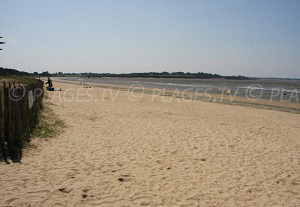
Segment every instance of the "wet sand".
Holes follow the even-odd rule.
[[[103,85],[108,84],[119,85],[128,87],[134,84],[142,85],[143,87],[148,89],[155,88],[184,91],[186,90],[196,92],[205,92],[214,95],[226,94],[227,89],[233,94],[238,97],[256,99],[286,102],[292,102],[300,104],[300,80],[276,79],[270,80],[272,79],[241,80],[219,79],[192,79],[170,78],[127,78],[105,77],[90,77],[92,78],[78,76],[76,77],[56,77],[54,78],[61,81],[84,82],[90,84],[98,84]]]
[[[67,80],[60,78],[51,78],[60,83],[69,83],[87,86],[100,87],[108,90],[112,89],[126,91],[134,90],[135,92],[139,92],[152,95],[156,95],[181,98],[187,101],[194,100],[202,101],[207,102],[207,101],[212,102],[224,104],[245,106],[250,107],[262,109],[267,109],[288,112],[300,114],[300,102],[292,102],[288,101],[288,97],[283,98],[283,100],[279,101],[275,99],[265,99],[261,98],[240,96],[235,94],[227,95],[225,90],[223,94],[217,94],[202,92],[203,91],[197,92],[188,90],[183,92],[180,88],[171,89],[161,88],[148,88],[144,84],[135,84],[131,85],[119,84],[106,83],[94,82],[84,82],[76,80]],[[163,98],[162,96],[161,100],[168,100],[168,98]],[[61,88],[58,83],[58,88]],[[138,86],[141,85],[142,88]],[[130,86],[134,86],[133,88]]]
[[[300,202],[300,139],[300,115],[286,112],[200,101],[185,102],[177,98],[167,102],[163,101],[159,95],[145,94],[137,101],[130,100],[126,91],[110,90],[106,92],[103,88],[55,82],[55,86],[63,89],[62,93],[69,90],[61,100],[58,92],[48,92],[51,107],[66,124],[65,132],[54,138],[46,140],[34,140],[38,149],[27,149],[24,153],[23,164],[6,165],[0,162],[0,186],[0,206],[139,206],[199,206],[204,207],[213,206],[217,207],[252,206],[299,206]],[[80,99],[74,100],[80,89]]]

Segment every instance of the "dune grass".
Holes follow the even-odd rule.
[[[40,113],[39,117],[38,124],[34,129],[31,134],[33,138],[46,138],[44,139],[55,137],[62,133],[65,126],[65,124],[62,120],[58,118],[50,107],[50,103],[48,102],[44,102],[44,106],[42,111]]]

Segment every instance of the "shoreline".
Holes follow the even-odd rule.
[[[179,92],[177,98],[190,99],[198,101],[212,102],[222,104],[242,106],[255,108],[287,112],[296,114],[300,114],[300,103],[290,102],[284,102],[273,100],[271,101],[263,99],[259,99],[254,101],[251,101],[245,97],[239,96],[235,96],[233,101],[230,96],[223,94],[209,94],[210,96],[209,98],[207,94],[201,93],[197,93],[195,97],[195,92],[188,92],[183,94],[182,90],[177,92]],[[106,84],[91,82],[85,82],[85,86],[91,86],[95,87],[102,88],[117,90],[128,91],[131,87],[127,85],[115,84]],[[162,90],[162,88],[143,88],[143,90],[134,89],[134,92],[138,92],[148,94],[164,96],[173,96],[175,90],[163,89],[163,94],[157,94],[156,91],[158,90]],[[69,83],[77,85],[83,85],[82,82],[73,80],[62,80],[57,78],[53,78],[54,81],[64,83]]]

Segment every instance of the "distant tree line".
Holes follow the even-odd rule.
[[[243,76],[223,76],[218,74],[214,74],[201,72],[196,73],[184,72],[170,72],[172,73],[166,72],[149,72],[147,73],[124,73],[120,74],[108,73],[81,73],[78,75],[89,77],[117,77],[138,78],[174,78],[195,79],[213,79],[220,78],[231,79],[246,80],[250,78]]]
[[[47,71],[40,73],[36,72],[30,73],[24,71],[20,71],[15,69],[7,68],[0,67],[0,76],[52,76],[52,74],[51,74]]]
[[[40,73],[37,72],[31,73],[20,71],[14,69],[4,68],[0,67],[0,75],[3,76],[45,76],[43,77],[56,76],[60,77],[69,76],[74,76],[97,77],[115,77],[138,78],[173,78],[196,79],[215,79],[219,78],[232,79],[243,80],[247,80],[250,78],[243,76],[223,76],[218,74],[214,74],[201,72],[196,73],[184,72],[157,72],[135,73],[123,73],[119,74],[109,73],[70,73],[57,72],[52,74],[47,71]]]
[[[15,69],[5,68],[0,67],[0,76],[29,76],[33,74],[27,73],[29,72],[19,71]]]

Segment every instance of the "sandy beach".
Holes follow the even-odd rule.
[[[38,147],[25,149],[21,164],[6,165],[0,162],[0,206],[49,207],[70,206],[125,206],[169,206],[222,207],[249,206],[295,207],[300,206],[300,118],[299,114],[241,106],[199,101],[185,101],[175,98],[162,100],[162,96],[148,94],[132,93],[96,87],[87,88],[82,85],[54,82],[56,87],[62,88],[62,92],[47,92],[49,98],[45,100],[51,107],[57,116],[66,123],[65,131],[57,137],[45,140],[32,140]]]

